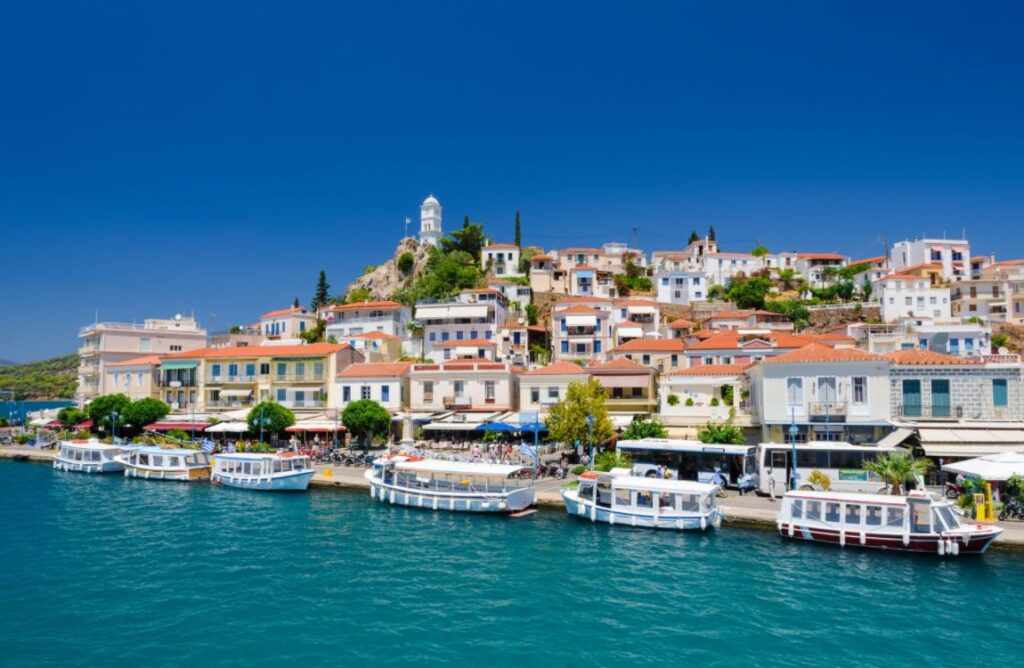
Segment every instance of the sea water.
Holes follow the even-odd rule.
[[[702,535],[610,527],[547,511],[519,519],[407,509],[375,503],[367,493],[328,491],[277,495],[189,484],[57,472],[38,464],[0,462],[0,665],[49,666],[427,665],[501,666],[796,665],[1013,665],[1024,653],[1024,553],[994,551],[980,558],[919,557],[787,542],[772,533],[729,527]]]

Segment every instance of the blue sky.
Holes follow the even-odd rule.
[[[310,296],[321,267],[337,292],[367,264],[386,258],[428,192],[442,200],[448,230],[469,213],[497,240],[511,240],[514,210],[522,210],[525,241],[550,247],[628,240],[635,225],[645,251],[681,247],[690,230],[714,225],[725,250],[748,250],[759,240],[774,250],[840,251],[859,256],[880,253],[879,236],[956,235],[966,228],[975,252],[1024,256],[1019,222],[1024,214],[1024,48],[1019,37],[1024,5],[1009,3],[601,3],[272,3],[268,2],[7,3],[0,13],[0,247],[4,249],[0,274],[0,358],[27,361],[74,350],[77,328],[95,318],[125,321],[192,311],[214,331]]]

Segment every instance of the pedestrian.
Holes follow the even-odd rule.
[[[769,467],[767,470],[768,482],[770,497],[770,499],[773,503],[776,499],[775,492],[775,481],[773,473],[773,468]]]

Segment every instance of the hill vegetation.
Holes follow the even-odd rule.
[[[17,400],[37,400],[73,398],[76,389],[79,358],[76,353],[36,362],[0,367],[0,390],[14,391]]]

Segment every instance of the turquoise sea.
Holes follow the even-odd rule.
[[[709,535],[662,533],[591,524],[548,511],[517,520],[431,512],[377,505],[362,493],[317,491],[298,495],[269,495],[200,485],[57,473],[42,465],[0,461],[0,666],[190,666],[365,665],[566,666],[731,665],[824,666],[869,665],[1010,665],[1024,656],[1024,553],[993,552],[980,559],[941,560],[786,543],[773,534],[730,527]]]
[[[28,401],[0,402],[0,417],[16,420],[20,422],[24,420],[26,413],[43,409],[54,408],[59,408],[74,404],[73,400],[51,400],[49,401]]]

